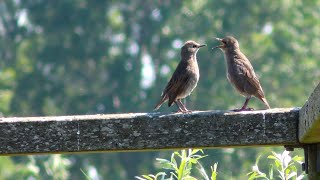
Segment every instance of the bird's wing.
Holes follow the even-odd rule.
[[[164,90],[162,96],[166,96],[166,94],[169,98],[169,106],[176,100],[177,96],[181,94],[183,91],[187,81],[189,77],[186,70],[186,64],[182,62],[180,62],[178,66],[172,76],[170,80]]]
[[[250,84],[252,86],[258,90],[258,92],[257,92],[260,97],[264,97],[264,93],[260,84],[259,80],[255,74],[254,70],[250,62],[243,53],[239,55],[235,56],[235,61],[239,66],[241,68],[239,68],[242,73],[246,79]]]

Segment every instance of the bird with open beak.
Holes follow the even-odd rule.
[[[224,52],[224,56],[226,63],[227,74],[227,78],[230,82],[240,94],[246,97],[245,103],[243,105],[240,109],[235,109],[235,111],[254,110],[251,108],[247,108],[248,103],[251,97],[254,96],[261,100],[265,105],[267,109],[270,109],[269,103],[267,101],[265,97],[264,92],[249,60],[240,50],[238,41],[232,36],[227,36],[222,39],[218,38],[214,38],[222,43],[222,44],[211,49],[220,49]]]
[[[180,100],[190,95],[191,93],[197,85],[200,76],[199,69],[196,56],[197,53],[200,48],[206,46],[205,44],[200,44],[194,41],[189,40],[182,46],[181,51],[181,60],[179,63],[170,80],[163,91],[160,100],[154,110],[158,110],[163,103],[169,100],[168,104],[169,108],[174,102],[179,109],[179,112],[190,112]]]

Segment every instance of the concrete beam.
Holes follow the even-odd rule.
[[[269,146],[298,145],[298,128],[299,108],[288,108],[286,109],[275,109],[259,111],[240,112],[220,111],[209,111],[195,112],[187,114],[175,113],[137,113],[121,114],[89,115],[40,117],[0,118],[0,155],[34,154],[41,153],[65,153],[88,152],[116,151],[158,150],[163,149],[194,148],[236,147],[239,146]]]
[[[303,107],[301,108],[299,120],[299,139],[301,143],[320,143],[320,83],[315,89]]]

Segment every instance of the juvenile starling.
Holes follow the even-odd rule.
[[[180,112],[190,112],[180,100],[190,95],[193,90],[196,86],[200,76],[199,71],[196,55],[200,47],[201,48],[207,45],[201,45],[195,42],[196,41],[189,40],[182,46],[181,51],[181,60],[178,65],[171,78],[167,85],[163,91],[159,102],[156,106],[154,110],[159,109],[162,104],[168,100],[169,100],[168,104],[169,108],[174,102],[176,104]]]
[[[264,92],[257,77],[256,76],[253,68],[250,62],[244,54],[240,50],[238,41],[234,37],[228,36],[222,39],[218,38],[215,39],[222,43],[221,45],[213,48],[212,49],[220,48],[224,53],[224,56],[226,61],[227,73],[227,77],[229,81],[241,95],[245,96],[246,98],[244,105],[239,109],[237,109],[234,111],[252,110],[251,108],[247,108],[248,103],[252,95],[256,97],[262,101],[268,109],[271,109],[265,97]]]

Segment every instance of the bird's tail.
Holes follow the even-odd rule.
[[[265,97],[259,98],[262,100],[260,101],[264,101],[263,102],[267,108],[268,109],[270,109],[270,106],[268,102]]]
[[[168,99],[167,95],[163,95],[160,100],[158,104],[155,106],[154,111],[158,110],[164,102],[168,100]]]

